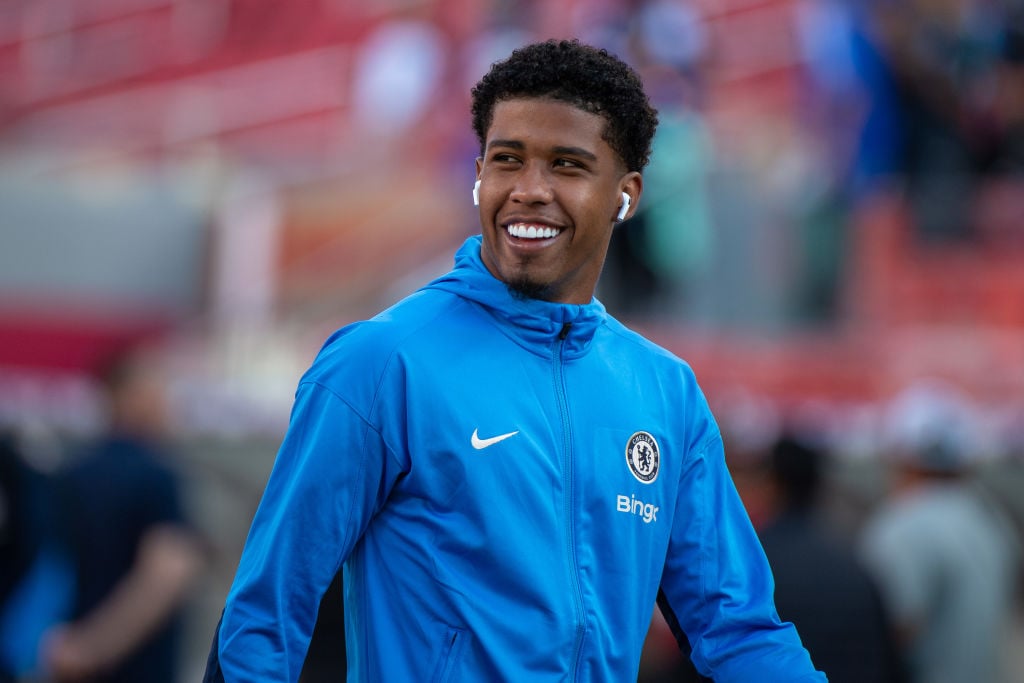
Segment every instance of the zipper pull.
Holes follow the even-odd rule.
[[[564,341],[567,337],[572,326],[572,322],[565,322],[558,336],[559,341]]]

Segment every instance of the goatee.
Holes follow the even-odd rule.
[[[520,277],[506,282],[507,289],[514,298],[520,300],[534,299],[547,300],[550,293],[550,285],[532,280],[525,276]]]

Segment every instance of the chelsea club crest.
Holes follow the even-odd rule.
[[[656,441],[652,435],[644,431],[638,431],[631,436],[626,447],[626,461],[633,476],[642,483],[649,484],[657,478],[660,467],[660,451]]]

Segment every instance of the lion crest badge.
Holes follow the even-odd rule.
[[[660,467],[660,451],[656,440],[650,433],[643,431],[638,431],[631,436],[627,444],[625,456],[628,466],[634,477],[642,483],[647,484],[651,483],[657,478]]]

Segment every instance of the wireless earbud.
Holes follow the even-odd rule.
[[[473,187],[472,193],[474,206],[479,206],[479,189],[481,184],[481,180],[477,179]]]
[[[622,204],[617,215],[616,220],[620,222],[625,219],[627,213],[630,207],[631,203],[631,199],[628,193],[622,192]]]

